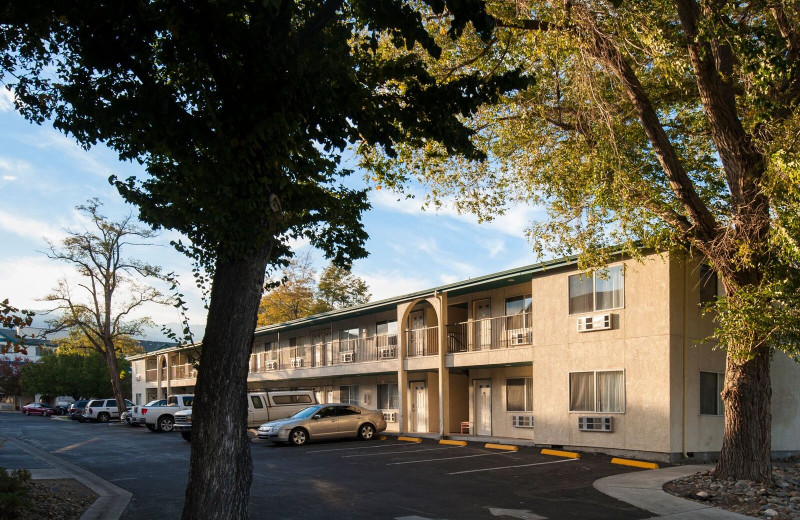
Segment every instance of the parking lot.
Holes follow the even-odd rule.
[[[481,443],[469,443],[466,447],[441,445],[431,439],[412,444],[389,436],[386,440],[325,442],[292,447],[254,440],[251,445],[254,473],[250,504],[251,518],[451,519],[479,518],[590,518],[629,519],[646,518],[653,515],[607,496],[592,488],[593,481],[612,474],[637,470],[610,464],[607,456],[583,454],[580,460],[541,455],[539,449],[521,447],[517,452],[488,449]],[[190,446],[176,434],[154,434],[143,428],[132,428],[118,424],[88,424],[0,413],[0,435],[21,440],[82,467],[133,493],[134,497],[123,518],[179,518],[184,496]]]

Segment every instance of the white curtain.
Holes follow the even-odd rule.
[[[622,371],[610,371],[608,372],[597,372],[598,401],[598,412],[624,412],[624,377]]]
[[[596,274],[595,286],[596,310],[603,310],[621,308],[623,304],[624,285],[623,266],[614,266]]]

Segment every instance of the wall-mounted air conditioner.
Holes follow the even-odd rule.
[[[530,329],[514,329],[508,331],[509,343],[511,345],[521,345],[528,344],[532,343],[532,333]]]
[[[395,353],[395,349],[394,345],[389,347],[380,347],[378,350],[378,355],[379,359],[388,359],[396,357]]]
[[[578,426],[579,430],[584,431],[609,432],[613,431],[613,417],[578,417]]]
[[[353,350],[348,352],[342,352],[341,355],[341,361],[344,363],[349,363],[354,361],[354,354]]]
[[[395,412],[383,412],[384,420],[388,423],[393,423],[397,422],[397,413]]]
[[[277,368],[277,361],[267,361],[265,365],[267,371],[268,370],[276,370]]]
[[[512,423],[512,427],[523,428],[534,428],[534,422],[533,415],[511,415]]]
[[[612,325],[611,313],[604,313],[606,314],[601,314],[589,316],[582,316],[577,318],[577,332],[587,332],[599,330],[606,330],[611,329]]]
[[[302,358],[296,357],[298,358],[291,358],[290,363],[291,361],[291,367],[294,368],[299,368],[303,366],[303,358]]]

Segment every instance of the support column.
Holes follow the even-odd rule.
[[[446,357],[448,352],[447,315],[447,293],[437,293],[439,327],[438,328],[439,354],[439,431],[442,438],[447,437],[450,433],[449,392],[450,388],[449,377],[449,370],[446,364]]]
[[[398,400],[398,428],[399,432],[404,433],[408,431],[407,394],[408,396],[408,374],[404,367],[407,351],[407,336],[406,331],[408,310],[412,304],[400,304],[397,309],[398,337],[397,362]]]

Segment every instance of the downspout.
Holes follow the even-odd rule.
[[[689,278],[688,273],[689,271],[688,260],[683,261],[684,281],[684,295],[682,333],[682,427],[681,450],[684,458],[688,458],[686,447],[687,417],[686,409],[687,403],[687,360],[688,338],[688,317],[689,295]]]

